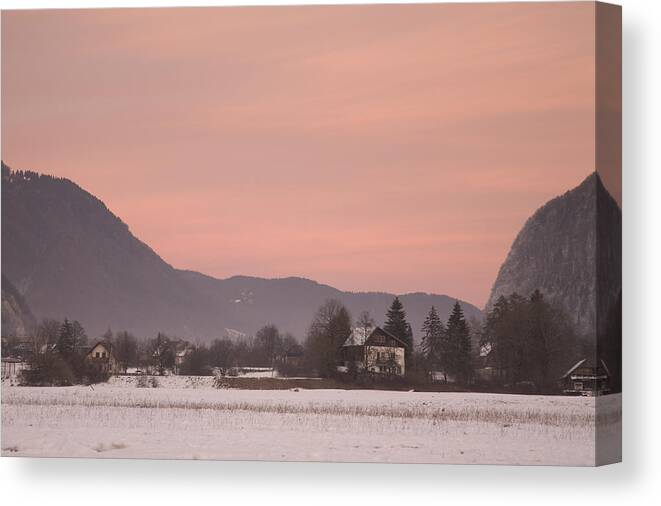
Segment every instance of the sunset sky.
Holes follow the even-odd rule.
[[[593,3],[255,8],[140,9],[2,12],[2,158],[9,166],[68,177],[101,199],[145,242],[172,265],[221,277],[242,274],[267,277],[302,276],[348,290],[422,291],[448,294],[482,306],[516,233],[540,204],[580,183],[594,168],[594,7]]]

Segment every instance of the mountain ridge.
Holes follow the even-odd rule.
[[[1,301],[2,307],[1,312],[2,330],[3,336],[24,338],[28,336],[33,329],[36,321],[27,303],[12,283],[6,277],[3,272],[1,279]]]
[[[191,339],[208,340],[220,336],[228,328],[251,334],[266,323],[273,323],[302,339],[318,306],[327,298],[337,298],[346,304],[354,317],[365,308],[377,319],[384,317],[387,307],[395,295],[385,292],[346,292],[306,278],[293,276],[271,279],[240,275],[220,279],[195,271],[177,269],[165,261],[148,245],[132,234],[130,227],[112,212],[105,203],[70,180],[29,171],[13,171],[2,162],[2,271],[28,301],[34,313],[40,317],[78,318],[91,335],[99,335],[110,326],[116,330],[125,329],[148,337],[161,330]],[[455,299],[445,295],[414,293],[401,295],[416,334],[430,305],[435,304],[441,315],[447,316]],[[481,317],[480,308],[461,300],[468,317]]]
[[[621,286],[621,210],[602,182],[598,172],[592,172],[578,186],[546,202],[529,217],[515,238],[494,282],[485,310],[489,309],[500,296],[507,296],[514,292],[527,297],[533,290],[538,289],[565,310],[580,333],[595,335],[601,320],[612,304]]]

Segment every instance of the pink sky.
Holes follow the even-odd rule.
[[[544,202],[580,183],[594,168],[594,4],[587,3],[256,8],[138,9],[2,12],[2,157],[10,166],[68,177],[104,201],[137,235],[172,265],[222,277],[241,274],[269,277],[303,276],[347,290],[423,291],[445,293],[483,306],[499,268],[524,221]]]

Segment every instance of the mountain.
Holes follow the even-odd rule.
[[[98,335],[110,326],[151,333],[157,329],[166,329],[183,334],[193,333],[211,310],[200,297],[187,293],[187,286],[176,271],[147,246],[133,236],[126,225],[99,200],[68,180],[29,172],[12,172],[3,164],[2,171],[2,272],[30,302],[33,314],[43,317],[79,319],[92,335]],[[211,326],[198,329],[207,332]]]
[[[584,334],[594,335],[598,328],[603,327],[607,313],[616,302],[621,285],[621,210],[604,186],[596,171],[586,178],[579,186],[548,202],[534,213],[527,221],[517,236],[505,261],[500,269],[487,304],[487,309],[502,295],[508,295],[514,292],[527,296],[536,289],[540,289],[546,297],[563,307],[574,323],[578,331]]]
[[[368,310],[377,323],[382,324],[387,310],[396,295],[390,293],[376,292],[347,292],[303,278],[292,277],[277,279],[267,279],[243,276],[236,276],[221,280],[190,271],[179,271],[184,279],[190,283],[192,290],[202,293],[218,307],[224,307],[225,321],[231,329],[246,329],[248,333],[253,333],[266,322],[272,322],[282,329],[291,332],[297,336],[303,336],[317,308],[327,299],[334,298],[342,302],[355,318],[361,311]],[[418,333],[430,308],[433,304],[445,319],[449,314],[456,299],[443,295],[420,293],[407,293],[399,296],[407,312],[407,317],[413,328],[414,334]],[[481,318],[481,311],[476,307],[464,301],[460,301],[468,318]]]
[[[12,171],[2,164],[2,272],[30,302],[32,311],[39,317],[79,319],[90,336],[99,335],[109,327],[115,330],[127,329],[141,336],[152,336],[161,331],[186,338],[204,340],[226,335],[252,334],[264,324],[273,323],[298,337],[303,337],[317,307],[331,296],[342,300],[356,317],[361,310],[369,310],[377,320],[382,319],[394,295],[385,293],[348,293],[303,278],[266,279],[238,276],[222,280],[194,272],[175,269],[131,233],[127,225],[111,212],[104,203],[69,180],[27,171]],[[442,315],[447,316],[455,299],[444,295],[414,293],[401,296],[415,333],[420,329],[424,316],[433,303]],[[481,311],[474,306],[462,301],[467,317],[481,317]]]
[[[3,274],[1,281],[1,302],[2,306],[1,313],[2,335],[5,336],[25,337],[29,335],[35,324],[35,319],[25,300],[10,281]]]

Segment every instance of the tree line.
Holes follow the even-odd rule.
[[[387,311],[382,328],[406,344],[406,369],[409,382],[417,382],[438,377],[464,385],[486,380],[475,372],[479,369],[491,371],[490,382],[502,386],[531,382],[537,391],[552,391],[560,374],[576,360],[593,352],[594,344],[577,336],[567,315],[546,300],[536,289],[528,298],[515,293],[499,298],[481,322],[467,321],[460,303],[456,301],[446,321],[442,320],[436,308],[431,307],[420,330],[420,343],[414,347],[413,331],[400,298],[395,297]],[[268,324],[257,331],[254,336],[237,339],[216,339],[207,344],[196,344],[161,333],[150,339],[139,339],[127,331],[113,333],[110,329],[99,339],[110,344],[114,356],[125,373],[130,368],[162,374],[176,369],[179,374],[200,375],[229,372],[232,368],[251,367],[273,368],[283,375],[303,374],[330,377],[337,375],[339,351],[354,328],[361,328],[366,336],[376,327],[375,319],[364,310],[354,322],[347,308],[339,301],[331,299],[320,306],[314,315],[302,344],[291,334],[281,332],[275,324]],[[78,321],[45,319],[39,323],[31,339],[31,383],[69,384],[102,380],[98,372],[89,368],[84,359],[90,344],[86,332]],[[286,357],[297,357],[289,362]]]
[[[468,384],[472,377],[472,359],[471,332],[460,304],[456,301],[445,325],[440,318],[435,307],[431,308],[422,326],[421,352],[423,368],[430,373],[438,371],[443,374],[446,383],[449,375],[459,383]]]

